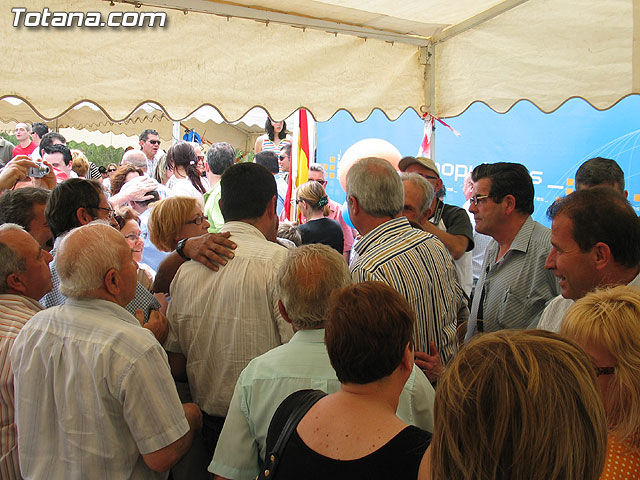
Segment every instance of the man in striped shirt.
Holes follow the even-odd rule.
[[[347,176],[347,198],[350,217],[355,227],[363,237],[355,247],[358,257],[351,265],[352,278],[357,282],[370,280],[383,282],[393,287],[405,297],[416,314],[417,318],[414,335],[416,362],[425,372],[431,381],[437,379],[442,364],[446,364],[458,350],[456,340],[457,314],[463,303],[463,292],[456,279],[455,268],[450,254],[440,240],[431,234],[412,228],[405,217],[400,217],[404,204],[404,192],[402,182],[398,174],[387,161],[375,158],[367,158],[359,161],[352,166]]]
[[[14,401],[13,374],[9,357],[9,352],[18,333],[32,316],[44,308],[37,300],[53,288],[48,265],[52,257],[47,251],[42,249],[36,240],[21,227],[15,224],[7,223],[0,226],[0,379],[0,454],[0,478],[7,480],[21,479],[18,458],[18,451],[14,412]]]

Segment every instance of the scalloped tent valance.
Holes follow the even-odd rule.
[[[528,99],[544,111],[552,111],[569,98],[580,96],[599,109],[608,108],[628,94],[640,93],[640,0],[604,0],[598,3],[581,0],[461,0],[453,3],[436,0],[236,0],[232,3],[209,0],[143,0],[132,2],[89,0],[33,0],[26,9],[30,12],[42,12],[45,7],[51,12],[100,12],[105,20],[111,12],[167,12],[166,26],[151,28],[91,28],[13,27],[11,15],[0,24],[0,36],[4,42],[0,97],[15,96],[24,99],[43,117],[52,120],[86,99],[96,104],[113,120],[123,120],[145,102],[156,102],[172,120],[182,120],[203,105],[214,105],[228,121],[238,120],[254,106],[263,106],[273,118],[284,118],[300,107],[308,108],[317,120],[326,120],[343,108],[361,122],[377,107],[393,120],[410,108],[444,117],[457,115],[477,100],[502,113],[521,99]]]

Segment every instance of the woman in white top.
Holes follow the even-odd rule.
[[[204,203],[203,195],[206,191],[201,179],[197,166],[198,158],[192,146],[188,142],[181,141],[176,143],[168,150],[166,158],[166,164],[168,169],[172,170],[173,176],[167,181],[166,185],[174,195],[181,196],[190,196],[199,199],[200,203]]]

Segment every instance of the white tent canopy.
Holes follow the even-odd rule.
[[[127,145],[137,145],[137,138],[144,129],[150,128],[157,130],[164,143],[171,144],[174,122],[159,107],[151,104],[143,104],[124,121],[116,122],[109,120],[101,109],[88,102],[83,102],[65,112],[53,120],[46,122],[53,129],[69,129],[82,130],[134,137],[128,141]],[[268,114],[261,108],[252,109],[238,121],[231,123],[225,122],[221,115],[212,106],[203,106],[187,118],[180,122],[182,134],[186,128],[193,129],[210,142],[226,141],[246,152],[252,150],[256,138],[264,133],[264,127]],[[39,122],[44,121],[32,108],[20,100],[13,98],[5,98],[0,101],[0,130],[12,132],[17,122]],[[71,138],[86,138],[89,143],[98,139],[103,145],[109,137],[102,138],[98,136],[84,134],[78,131]]]
[[[497,111],[504,112],[520,99],[528,99],[544,111],[553,111],[569,98],[580,96],[599,109],[608,108],[627,95],[640,92],[640,0],[460,0],[453,2],[428,0],[236,0],[232,2],[207,0],[77,0],[30,0],[27,11],[77,12],[101,12],[105,20],[110,12],[167,12],[166,26],[151,28],[45,28],[13,27],[11,21],[0,23],[0,36],[5,44],[0,95],[21,97],[43,117],[52,119],[84,101],[91,100],[112,120],[122,120],[146,102],[156,103],[174,120],[182,120],[204,105],[214,105],[226,120],[237,120],[254,106],[262,106],[276,119],[287,117],[299,107],[307,107],[317,120],[328,120],[338,109],[346,109],[358,120],[363,120],[377,107],[394,120],[406,109],[427,110],[439,117],[458,115],[474,101],[482,101]]]

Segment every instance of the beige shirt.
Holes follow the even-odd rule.
[[[183,353],[187,360],[187,373],[193,400],[208,414],[222,417],[226,415],[237,379],[250,360],[289,340],[293,334],[292,328],[281,316],[278,309],[277,271],[287,254],[287,249],[266,239],[260,231],[248,223],[240,222],[227,222],[221,230],[232,232],[231,238],[237,245],[234,258],[216,273],[197,262],[187,262],[180,267],[170,287],[171,297],[168,312],[170,331],[165,347],[168,351]]]

